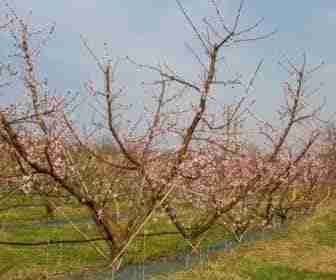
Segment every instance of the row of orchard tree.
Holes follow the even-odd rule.
[[[216,21],[204,20],[204,30],[197,27],[181,2],[177,0],[178,6],[199,43],[199,52],[191,51],[199,65],[199,80],[193,81],[179,75],[177,70],[165,65],[152,66],[128,60],[135,68],[156,73],[157,79],[150,85],[154,91],[152,106],[146,108],[143,119],[135,119],[130,123],[126,120],[128,106],[123,106],[118,98],[122,91],[118,86],[114,76],[116,64],[99,60],[90,48],[87,41],[83,40],[83,44],[94,59],[103,78],[103,85],[93,82],[87,84],[88,101],[99,105],[100,121],[95,132],[104,130],[104,137],[109,137],[110,145],[100,145],[97,134],[86,135],[78,128],[82,126],[71,116],[76,106],[76,96],[55,94],[40,78],[38,59],[40,44],[35,34],[43,35],[23,21],[10,7],[1,27],[1,32],[10,34],[14,42],[15,63],[2,62],[1,75],[1,91],[4,96],[11,94],[10,83],[20,84],[21,94],[12,105],[0,105],[0,145],[1,149],[0,190],[0,201],[13,192],[21,192],[28,196],[32,194],[43,196],[53,212],[53,200],[59,207],[69,198],[89,211],[102,238],[108,244],[110,261],[116,269],[130,244],[152,218],[162,212],[196,251],[202,237],[215,225],[221,224],[241,241],[246,232],[272,226],[277,223],[282,223],[305,213],[309,213],[331,196],[333,190],[334,132],[333,128],[326,129],[320,115],[322,106],[315,106],[310,99],[312,91],[307,82],[320,67],[310,67],[305,56],[299,66],[288,59],[281,63],[288,73],[288,80],[282,83],[285,101],[276,111],[277,122],[272,124],[259,118],[250,108],[248,94],[262,67],[262,63],[258,64],[251,79],[245,81],[239,76],[227,79],[219,77],[220,68],[224,67],[222,60],[223,51],[244,42],[263,40],[274,33],[257,35],[260,22],[243,29],[240,24],[243,6],[242,2],[232,23],[226,24],[216,1],[209,1],[217,15]],[[244,129],[239,122],[249,118],[253,119],[260,145],[244,142]],[[220,95],[228,95],[233,85],[245,93],[236,103],[225,106],[220,101]],[[116,201],[122,205],[122,213],[116,209]]]

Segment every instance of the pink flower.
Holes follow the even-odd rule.
[[[100,222],[102,222],[104,215],[104,209],[100,208],[97,212],[97,217]]]

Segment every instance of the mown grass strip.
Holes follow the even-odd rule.
[[[172,274],[153,277],[153,279],[178,280],[198,280],[209,279],[214,280],[218,279],[225,280],[292,280],[311,279],[332,280],[336,279],[336,203],[332,204],[319,210],[313,217],[309,217],[303,221],[294,223],[285,231],[274,235],[272,239],[268,240],[260,240],[253,243],[244,244],[237,248],[228,252],[215,253],[210,258],[209,265],[196,267],[189,271]]]

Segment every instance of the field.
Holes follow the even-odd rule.
[[[196,267],[190,271],[179,273],[156,279],[178,280],[201,279],[243,280],[271,280],[290,279],[301,280],[306,279],[315,280],[331,280],[336,279],[336,214],[335,201],[329,205],[321,209],[312,217],[307,218],[302,222],[296,222],[291,225],[288,230],[277,234],[270,240],[261,240],[247,245],[243,245],[238,248],[227,253],[220,253],[213,255],[209,264],[205,267]]]
[[[58,207],[53,216],[48,215],[40,197],[34,197],[14,196],[2,204],[2,209],[10,208],[6,211],[0,211],[0,241],[30,243],[43,241],[74,240],[90,239],[99,236],[87,212],[77,205]],[[12,277],[35,279],[46,276],[50,277],[71,272],[95,271],[101,267],[105,267],[107,262],[105,253],[107,248],[104,241],[95,241],[97,242],[48,244],[38,246],[20,245],[16,246],[10,245],[1,245],[0,256],[0,271],[7,269]],[[146,238],[140,235],[128,250],[124,260],[125,264],[139,264],[155,260],[174,259],[176,255],[190,250],[188,244],[178,233],[173,225],[159,214],[159,219],[154,218],[145,228]],[[224,235],[222,227],[215,227],[202,239],[202,247],[230,237],[228,233]]]
[[[192,270],[158,277],[153,279],[272,279],[336,279],[336,219],[335,202],[331,202],[328,206],[324,206],[312,217],[305,217],[304,222],[296,221],[290,225],[288,230],[283,230],[273,233],[271,239],[243,244],[228,252],[220,252],[212,253],[208,256],[210,260],[208,265],[196,265]],[[66,279],[72,275],[92,275],[106,268],[106,260],[104,256],[104,242],[99,241],[90,243],[72,244],[63,244],[36,246],[9,246],[1,245],[0,258],[0,271],[11,279]],[[90,222],[88,214],[80,207],[63,207],[56,210],[53,217],[49,217],[39,197],[31,198],[20,196],[14,196],[2,205],[2,209],[15,205],[27,205],[32,207],[22,207],[0,212],[1,225],[0,238],[7,241],[33,242],[50,240],[75,239],[89,239],[98,236],[94,226]],[[174,259],[176,255],[188,251],[188,243],[178,234],[174,234],[174,227],[161,217],[146,225],[146,234],[155,234],[144,238],[140,236],[129,249],[126,255],[125,262],[129,264],[142,264],[154,261],[158,261],[164,263]],[[223,228],[214,227],[207,235],[202,242],[202,246],[213,244],[224,239],[232,239],[229,233],[223,234]],[[166,232],[169,234],[154,236],[159,232]]]

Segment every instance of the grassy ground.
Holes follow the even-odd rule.
[[[52,276],[56,274],[86,270],[92,270],[104,264],[106,260],[103,253],[107,251],[105,241],[91,242],[93,243],[47,245],[34,247],[6,246],[0,244],[0,278],[3,271],[11,270],[5,276],[14,279],[38,279],[44,275]],[[98,236],[94,225],[85,223],[71,223],[59,226],[38,226],[40,222],[45,224],[48,220],[57,219],[74,220],[89,217],[87,212],[83,208],[70,206],[59,208],[52,218],[47,216],[44,206],[40,207],[17,208],[6,211],[0,211],[0,241],[11,241],[32,242],[49,240],[76,239],[92,238]],[[125,258],[124,263],[140,263],[152,260],[173,257],[178,252],[186,250],[190,247],[181,236],[177,235],[164,235],[137,239],[130,247]],[[173,225],[161,217],[150,222],[145,229],[149,233],[155,233],[165,231],[176,231]],[[223,228],[219,227],[213,229],[202,241],[203,246],[228,237],[223,234]],[[43,201],[20,197],[14,197],[1,205],[2,209],[12,205],[25,204],[39,204]]]
[[[212,256],[209,264],[205,267],[196,267],[192,270],[187,272],[182,272],[171,275],[153,278],[155,279],[176,280],[218,279],[229,280],[292,280],[336,280],[336,203],[332,203],[317,212],[313,217],[301,222],[297,222],[289,227],[288,231],[277,234],[270,240],[258,241],[252,244],[247,244],[226,253],[218,253]]]
[[[173,275],[156,277],[155,279],[183,280],[212,279],[234,280],[251,279],[261,280],[274,279],[336,279],[336,201],[330,205],[318,211],[313,217],[291,225],[288,231],[276,234],[271,240],[261,241],[241,246],[228,253],[217,253],[210,256],[210,264],[205,267],[196,267],[191,271],[177,273]],[[42,279],[51,278],[56,274],[87,270],[94,270],[104,263],[105,259],[101,253],[105,248],[104,242],[96,242],[88,244],[65,244],[34,247],[22,247],[0,246],[0,280],[2,274],[8,279]],[[53,239],[83,239],[83,235],[89,238],[98,235],[93,225],[83,223],[44,227],[26,227],[34,223],[47,221],[46,212],[43,207],[33,207],[31,208],[21,208],[0,212],[0,240],[30,242]],[[138,238],[128,250],[125,261],[131,263],[140,263],[150,260],[173,257],[178,252],[188,248],[188,244],[178,235],[163,235],[144,239]],[[88,217],[88,213],[81,208],[71,206],[58,209],[53,218],[60,219],[68,218],[72,219]],[[155,222],[153,221],[145,227],[147,232],[171,231],[175,228],[163,219],[159,219]],[[223,228],[214,228],[203,241],[203,246],[230,237],[223,233]],[[7,201],[0,207],[5,207],[13,204],[24,203],[29,204],[42,202],[29,200],[21,201],[22,198],[16,198],[11,201]],[[9,227],[8,223],[17,225],[19,227]]]

